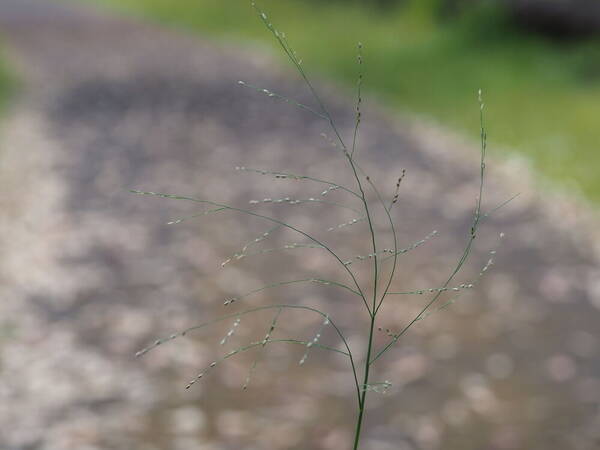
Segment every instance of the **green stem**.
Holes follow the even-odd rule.
[[[373,346],[373,338],[375,326],[375,315],[371,316],[368,346],[368,348],[365,363],[365,369],[363,383],[361,387],[362,391],[359,403],[359,411],[355,431],[355,436],[353,450],[357,450],[359,448],[359,444],[361,433],[366,402],[367,388],[369,380],[371,354]]]

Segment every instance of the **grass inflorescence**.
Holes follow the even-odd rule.
[[[486,168],[487,137],[483,121],[484,103],[479,91],[481,152],[479,168],[479,187],[471,223],[465,234],[464,248],[455,265],[450,268],[443,284],[437,287],[392,291],[400,256],[428,242],[438,234],[434,230],[420,240],[401,248],[391,213],[401,194],[401,183],[407,173],[402,169],[391,195],[383,195],[357,160],[369,156],[360,152],[358,139],[362,116],[363,56],[362,44],[358,45],[358,61],[359,71],[356,96],[355,120],[350,143],[346,143],[341,132],[285,35],[275,27],[266,13],[253,3],[259,18],[295,68],[318,106],[315,110],[286,96],[241,81],[241,87],[257,90],[278,101],[282,100],[322,119],[331,130],[339,155],[344,161],[353,184],[348,185],[321,178],[271,170],[236,167],[238,171],[317,184],[321,192],[319,196],[304,198],[283,197],[279,198],[267,197],[251,200],[244,208],[201,198],[145,191],[133,191],[134,193],[199,204],[209,209],[196,214],[169,222],[174,225],[190,218],[226,211],[259,219],[269,224],[269,228],[240,245],[240,249],[221,263],[222,267],[253,256],[286,250],[300,250],[326,252],[347,280],[328,279],[314,276],[274,282],[224,300],[224,305],[243,304],[244,298],[272,289],[298,284],[315,284],[339,289],[352,300],[362,305],[368,327],[363,330],[367,344],[363,354],[355,354],[343,329],[337,325],[335,312],[326,312],[311,306],[282,303],[249,308],[228,314],[157,340],[136,354],[141,356],[158,347],[193,332],[220,322],[231,322],[230,327],[219,343],[223,346],[232,339],[240,327],[244,317],[258,313],[272,312],[271,320],[266,324],[263,338],[237,347],[212,362],[193,377],[185,387],[189,390],[207,374],[226,360],[253,349],[259,350],[248,371],[242,389],[248,388],[262,352],[267,351],[271,344],[290,344],[304,347],[304,352],[298,362],[299,366],[305,364],[313,351],[327,351],[346,357],[356,393],[356,420],[353,448],[358,450],[364,422],[368,393],[384,393],[391,385],[390,381],[373,381],[370,376],[373,365],[389,351],[411,327],[431,314],[450,306],[461,292],[472,288],[493,263],[495,250],[491,251],[489,259],[475,280],[459,283],[455,279],[471,253],[482,221],[503,204],[486,213],[482,210]],[[257,210],[255,206],[297,205],[301,207],[311,203],[318,203],[327,208],[347,208],[357,217],[352,220],[322,229],[334,231],[359,223],[365,225],[366,232],[364,238],[370,249],[368,253],[356,255],[350,259],[341,256],[338,250],[306,229]],[[374,336],[379,329],[380,310],[390,295],[430,295],[431,297],[417,314],[408,318],[405,326],[398,331],[386,330],[387,343],[377,348]],[[320,322],[309,339],[280,338],[275,336],[283,316],[290,311],[301,311],[305,313],[320,316]],[[280,247],[260,248],[261,244],[279,230],[287,230],[302,238],[306,242],[291,242]],[[333,190],[359,201],[360,208],[348,207],[343,202],[324,200]],[[375,220],[377,214],[381,214],[391,237],[385,247]],[[325,329],[333,329],[339,345],[322,343]],[[370,282],[361,281],[359,274],[371,274]],[[442,296],[447,293],[455,296],[448,300]]]

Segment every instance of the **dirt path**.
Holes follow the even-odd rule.
[[[0,133],[0,179],[2,216],[0,220],[0,449],[347,449],[355,406],[346,360],[312,352],[306,365],[297,366],[304,350],[275,347],[261,354],[248,391],[241,388],[256,354],[227,363],[187,392],[184,387],[202,367],[230,349],[217,345],[232,323],[179,341],[136,360],[133,353],[153,339],[228,311],[222,300],[274,281],[311,277],[344,278],[322,251],[302,249],[255,257],[221,270],[219,263],[269,228],[269,224],[232,215],[215,215],[171,226],[168,220],[199,211],[191,204],[128,194],[130,188],[196,195],[244,206],[252,199],[318,197],[322,187],[231,170],[237,165],[290,171],[350,182],[338,152],[319,135],[328,130],[322,120],[236,85],[238,78],[312,102],[294,76],[255,50],[231,49],[146,25],[39,0],[0,0],[0,29],[25,84]],[[598,241],[593,238],[578,207],[536,195],[521,167],[505,163],[491,168],[486,209],[521,190],[525,194],[486,223],[471,261],[456,285],[474,279],[496,248],[494,269],[450,308],[423,321],[376,370],[375,381],[390,379],[393,385],[385,396],[372,395],[364,449],[600,449],[600,282]],[[362,164],[389,197],[402,167],[408,172],[396,210],[401,247],[408,246],[437,229],[439,236],[402,258],[397,290],[439,286],[457,259],[466,239],[477,187],[477,154],[428,126],[396,121],[373,109],[360,135]],[[311,229],[349,257],[369,250],[361,223],[329,233],[327,227],[356,218],[356,213],[322,204],[270,205],[257,207]],[[359,302],[328,286],[293,287],[269,290],[241,301],[253,305],[282,302],[316,305],[331,312],[357,350],[365,341],[358,329]],[[392,298],[381,325],[397,331],[426,300],[423,296]],[[321,320],[284,312],[276,332],[311,339]],[[263,339],[273,313],[243,320],[231,342]],[[346,137],[352,135],[352,101],[333,90],[326,95]],[[303,240],[279,230],[264,243],[264,249]],[[328,194],[329,200],[353,204],[339,191]],[[337,346],[333,333],[326,327],[322,340]]]

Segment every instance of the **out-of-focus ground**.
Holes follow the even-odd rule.
[[[369,251],[363,223],[330,232],[326,229],[357,217],[353,211],[320,203],[248,205],[251,199],[316,197],[360,207],[339,189],[321,198],[322,186],[232,170],[237,166],[269,168],[352,183],[339,152],[320,136],[327,124],[313,116],[236,85],[238,78],[311,102],[298,78],[256,50],[230,48],[132,21],[36,0],[1,0],[0,25],[11,61],[24,84],[17,102],[10,107],[1,131],[0,164],[2,197],[0,279],[0,449],[349,449],[355,410],[355,397],[347,360],[312,349],[305,364],[299,365],[305,349],[273,344],[218,365],[188,391],[184,386],[202,369],[235,346],[265,337],[274,312],[244,317],[227,344],[218,345],[233,321],[183,337],[136,360],[134,353],[158,337],[242,307],[283,302],[315,306],[329,313],[358,354],[366,342],[367,321],[358,298],[332,286],[300,285],[268,290],[225,307],[223,300],[275,281],[312,277],[347,280],[325,252],[317,249],[297,249],[244,258],[221,269],[221,262],[272,226],[256,219],[223,212],[168,226],[167,221],[203,210],[192,203],[129,194],[129,188],[194,195],[264,211],[310,230],[348,258]],[[454,285],[475,280],[494,250],[494,266],[450,307],[423,319],[374,369],[373,381],[391,380],[387,394],[370,393],[363,449],[592,449],[600,447],[600,336],[600,281],[598,240],[591,216],[565,199],[542,198],[531,188],[526,171],[519,165],[491,160],[484,209],[489,210],[518,191],[524,194],[483,223],[474,254]],[[478,156],[469,145],[425,125],[396,119],[372,106],[360,135],[359,159],[389,198],[402,167],[408,169],[394,213],[401,247],[407,247],[437,229],[438,236],[401,257],[396,291],[435,287],[444,282],[466,243],[478,185]],[[389,297],[379,326],[397,331],[427,302],[426,296]],[[311,339],[319,329],[322,318],[284,310],[273,336]],[[352,135],[353,103],[328,85],[326,97],[345,137]],[[302,240],[300,236],[278,230],[254,248],[270,248]],[[321,342],[340,346],[330,326],[323,328]],[[257,364],[247,391],[241,388],[256,357]],[[386,342],[385,331],[377,335],[378,347]]]

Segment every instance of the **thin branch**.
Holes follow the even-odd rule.
[[[487,135],[485,130],[483,114],[484,105],[481,96],[481,89],[479,92],[480,112],[481,144],[480,175],[479,192],[474,213],[473,222],[471,226],[469,238],[461,257],[444,284],[441,287],[446,289],[467,260],[477,234],[477,230],[481,219],[481,208],[485,175],[485,161],[487,146]],[[371,365],[378,359],[402,337],[411,327],[416,322],[428,311],[430,307],[436,303],[443,291],[438,291],[419,313],[397,334],[392,338],[390,342],[371,359],[368,364]]]
[[[305,345],[309,342],[290,339],[269,339],[268,341],[263,340],[251,343],[245,346],[233,350],[222,357],[214,361],[209,365],[193,379],[184,388],[189,389],[197,382],[211,369],[215,367],[222,362],[236,355],[244,352],[256,347],[264,346],[273,343],[288,343],[300,345]],[[321,349],[338,353],[349,356],[347,353],[341,350],[319,344],[315,344],[315,346]]]
[[[304,175],[299,175],[287,172],[276,171],[260,169],[248,168],[244,166],[237,166],[236,170],[249,172],[253,172],[258,173],[262,175],[272,175],[279,179],[306,180],[308,180],[323,184],[326,184],[337,189],[341,189],[347,192],[360,199],[361,199],[360,195],[354,191],[344,186],[331,181]],[[325,193],[320,194],[325,196]]]
[[[269,237],[272,233],[282,227],[281,225],[277,225],[269,229],[265,232],[261,233],[261,235],[246,243],[243,247],[240,252],[237,252],[227,259],[221,263],[221,267],[223,267],[231,261],[235,259],[239,259],[245,256],[247,251],[250,247],[259,243],[263,241]]]
[[[305,279],[301,279],[277,282],[263,286],[257,289],[252,290],[246,293],[236,297],[232,297],[228,299],[224,302],[224,305],[228,305],[247,297],[260,292],[270,289],[297,283],[309,282],[324,285],[330,285],[340,287],[345,289],[351,292],[356,295],[360,296],[360,293],[351,288],[345,284],[330,280],[326,279],[318,278],[307,278]]]
[[[279,308],[276,313],[271,322],[271,324],[262,342],[263,349],[270,340],[271,340],[271,336],[274,331],[276,327],[277,322],[283,310],[282,308]],[[244,385],[242,387],[243,390],[247,389],[252,376],[256,368],[258,361],[258,354],[252,364],[247,375]]]
[[[361,91],[363,79],[362,66],[363,62],[362,53],[362,45],[359,41],[358,46],[358,54],[357,59],[359,67],[359,72],[357,86],[356,116],[355,123],[354,132],[350,157],[353,159],[356,148],[359,126],[361,122],[361,115],[362,117],[361,108],[362,98]]]
[[[351,226],[357,223],[362,222],[367,220],[366,216],[360,216],[362,217],[355,218],[349,221],[339,224],[335,226],[331,227],[328,228],[327,231],[332,231]]]
[[[438,235],[437,230],[433,230],[431,233],[424,238],[412,244],[405,248],[399,249],[395,252],[396,255],[400,255],[406,253],[419,247],[427,242],[432,238]],[[394,254],[393,254],[386,257],[382,258],[382,263],[394,257]]]
[[[321,241],[307,233],[289,224],[274,218],[253,212],[246,209],[234,207],[228,205],[207,200],[203,200],[190,197],[159,193],[147,191],[131,190],[130,192],[142,195],[147,195],[173,199],[190,201],[198,203],[202,203],[224,208],[256,217],[275,223],[295,231],[311,240],[317,244],[320,245],[332,255],[344,268],[351,277],[367,309],[369,309],[365,296],[354,274],[344,263],[337,254]]]
[[[222,211],[226,210],[226,208],[215,208],[209,210],[197,213],[192,215],[179,218],[171,220],[172,221],[167,222],[167,225],[172,225],[181,223],[185,221],[203,216]]]
[[[360,214],[363,212],[354,208],[338,202],[334,202],[326,200],[322,200],[314,197],[311,197],[307,199],[294,199],[290,197],[286,197],[282,198],[265,198],[262,200],[251,200],[248,202],[252,205],[265,204],[281,204],[296,205],[308,203],[319,203],[338,207],[350,210],[356,213]]]
[[[301,305],[277,304],[273,304],[247,309],[243,311],[222,316],[201,324],[193,326],[172,334],[167,337],[157,340],[152,344],[137,352],[134,356],[140,357],[151,351],[157,347],[181,337],[185,336],[191,332],[196,331],[215,324],[233,318],[238,318],[259,311],[275,309],[293,309],[311,311],[329,320],[331,325],[334,329],[346,348],[347,352],[343,352],[349,357],[354,377],[357,393],[360,399],[360,386],[358,381],[358,377],[352,352],[345,337],[339,328],[334,322],[329,315],[315,308]]]
[[[293,99],[279,94],[269,90],[258,87],[246,82],[242,81],[238,81],[239,85],[250,88],[254,90],[265,94],[270,97],[274,97],[299,108],[307,111],[321,118],[326,120],[328,118],[320,113],[319,113],[308,106],[301,103]]]
[[[257,251],[249,253],[237,253],[223,262],[220,266],[224,266],[228,264],[233,261],[238,261],[244,258],[254,256],[271,253],[284,250],[303,248],[322,249],[323,247],[319,245],[311,244],[291,243],[293,244],[287,244],[281,247],[270,248]]]
[[[399,197],[399,192],[401,184],[404,178],[406,173],[406,169],[402,169],[401,175],[398,179],[396,185],[395,192],[393,197],[388,208],[388,211],[391,211],[392,207],[396,204]]]
[[[519,192],[508,199],[492,209],[486,213],[482,215],[482,219],[487,218],[497,211],[502,208],[515,199],[519,196],[521,196]]]

